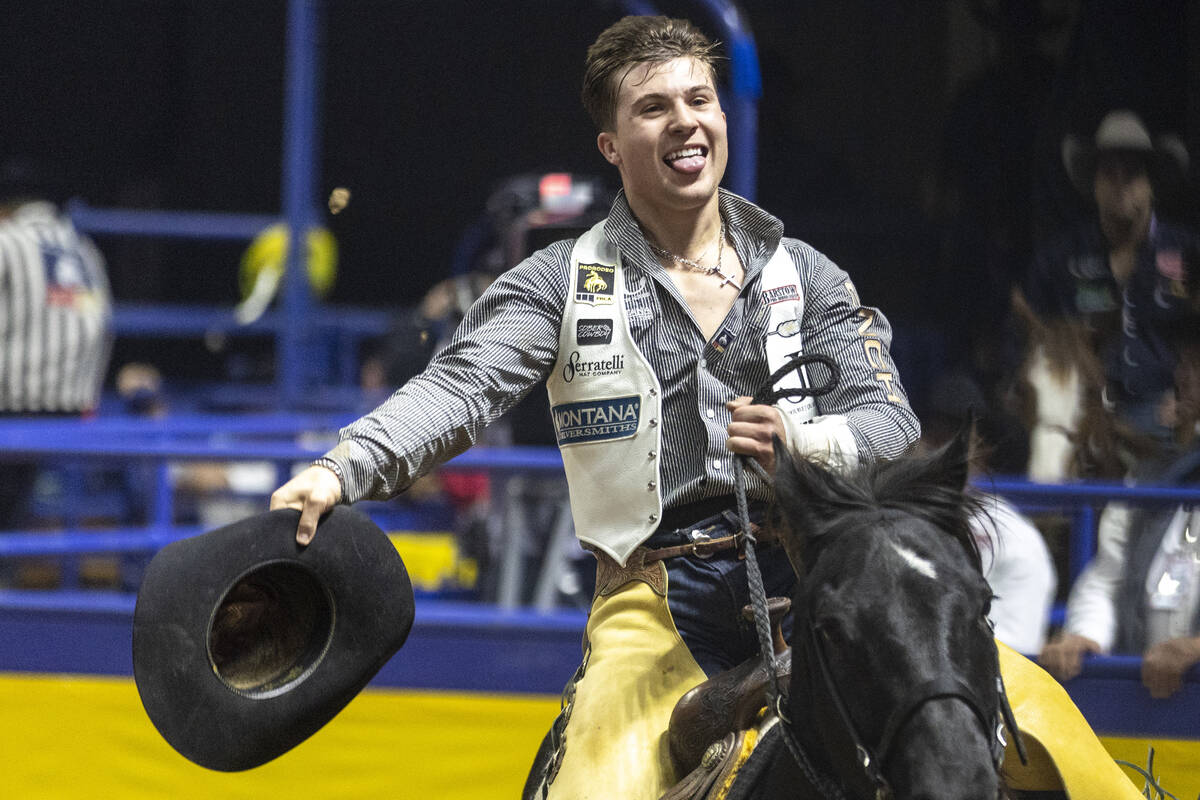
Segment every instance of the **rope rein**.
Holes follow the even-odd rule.
[[[768,708],[780,714],[784,741],[805,777],[814,788],[831,800],[842,800],[845,796],[841,789],[815,768],[788,728],[782,710],[782,693],[779,686],[764,583],[755,550],[757,542],[752,530],[747,499],[745,470],[747,466],[768,485],[772,483],[772,478],[755,458],[739,455],[734,460],[735,494],[742,530],[746,538],[745,554],[747,577],[756,633],[767,677]],[[770,376],[767,383],[752,397],[753,404],[773,404],[781,399],[793,397],[815,397],[827,394],[835,388],[841,377],[840,367],[831,359],[821,354],[802,355],[796,354]],[[804,379],[802,368],[810,364],[821,364],[829,370],[830,375],[824,385],[775,390],[774,385],[788,373],[794,370]]]

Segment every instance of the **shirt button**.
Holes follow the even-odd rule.
[[[714,459],[712,463],[713,463],[714,470],[715,469],[721,469],[722,465],[722,462],[718,459]]]
[[[650,522],[654,522],[658,520],[658,515],[654,513],[651,513],[648,518]]]
[[[649,458],[653,459],[657,457],[657,452],[653,450],[650,450],[648,454]]]
[[[706,359],[702,358],[698,361],[700,369],[701,368],[705,368],[707,367],[707,363]]]
[[[652,481],[650,481],[647,485],[647,490],[650,491],[654,491],[656,488],[656,482]]]
[[[707,409],[705,413],[708,419],[713,419],[715,416],[715,411],[712,409]]]

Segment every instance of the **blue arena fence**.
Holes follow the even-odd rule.
[[[149,555],[174,540],[201,533],[199,528],[175,525],[168,463],[179,460],[264,460],[277,462],[282,470],[322,453],[348,415],[279,414],[250,416],[184,415],[164,419],[0,420],[0,460],[35,459],[40,462],[99,460],[152,465],[157,484],[152,493],[154,509],[146,525],[91,530],[77,527],[50,532],[12,532],[0,535],[0,559],[36,556],[72,557],[100,553]],[[377,676],[376,685],[492,691],[557,693],[577,662],[585,617],[577,612],[535,612],[421,599],[411,643]],[[133,598],[129,592],[0,590],[0,651],[11,654],[0,669],[41,671],[80,670],[79,663],[92,664],[95,671],[128,674],[128,637]],[[1140,682],[1140,658],[1122,656],[1088,658],[1082,676],[1066,684],[1069,692],[1097,730],[1112,735],[1200,738],[1200,668],[1189,671],[1182,691],[1166,701],[1152,700]],[[1085,483],[1050,486],[1012,479],[997,479],[977,484],[1015,501],[1068,509],[1119,499],[1135,503],[1200,502],[1200,489]],[[559,473],[562,459],[555,448],[475,448],[448,462],[444,469],[486,470],[499,474],[522,472]],[[490,663],[487,671],[446,672],[445,663]],[[1092,538],[1095,531],[1086,529],[1074,537]]]

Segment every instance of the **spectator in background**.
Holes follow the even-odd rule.
[[[1121,418],[1136,429],[1160,439],[1168,438],[1172,426],[1168,418],[1178,336],[1200,323],[1197,277],[1200,236],[1158,217],[1155,207],[1155,188],[1171,177],[1186,174],[1188,156],[1182,142],[1171,136],[1154,140],[1139,117],[1129,110],[1114,110],[1104,117],[1090,143],[1069,135],[1063,142],[1063,163],[1076,188],[1094,204],[1091,218],[1037,251],[1024,291],[1033,309],[1042,315],[1080,317],[1094,329],[1107,377],[1106,397]]]
[[[61,200],[45,168],[23,157],[12,157],[0,164],[0,415],[88,415],[96,409],[111,350],[111,298],[103,258],[92,242],[78,231],[54,203]],[[19,524],[36,475],[36,464],[0,461],[0,531]]]
[[[1143,654],[1142,679],[1154,698],[1168,697],[1180,687],[1183,674],[1200,660],[1200,510],[1187,506],[1134,508],[1122,503],[1112,503],[1104,509],[1099,525],[1097,554],[1072,587],[1063,630],[1044,648],[1039,659],[1048,671],[1063,682],[1079,674],[1085,654],[1117,652]],[[1142,469],[1143,480],[1158,485],[1193,485],[1200,482],[1200,438],[1194,411],[1200,403],[1200,331],[1194,331],[1180,347],[1174,407],[1181,446],[1172,456]]]
[[[994,627],[996,638],[1019,652],[1033,654],[1040,652],[1046,640],[1051,610],[1057,587],[1057,577],[1051,556],[1040,531],[1003,497],[972,489],[981,504],[970,520],[971,528],[979,544],[985,576],[995,594],[988,616]],[[978,414],[985,406],[984,393],[971,377],[963,373],[949,373],[935,382],[930,393],[930,407],[922,413],[921,448],[934,449],[946,443],[973,413]],[[983,448],[975,445],[972,456],[972,478],[985,466]]]

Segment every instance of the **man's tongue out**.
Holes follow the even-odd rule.
[[[703,169],[706,159],[703,150],[698,146],[677,151],[669,155],[665,160],[672,169],[684,173],[696,173]]]

